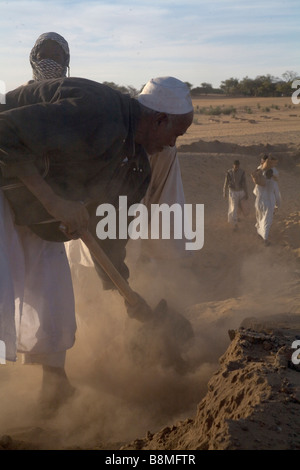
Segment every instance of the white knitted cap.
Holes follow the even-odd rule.
[[[150,80],[145,86],[142,91],[138,96],[138,101],[143,105],[153,110],[170,114],[185,114],[193,111],[193,107],[189,88],[185,83],[173,77],[159,77]]]

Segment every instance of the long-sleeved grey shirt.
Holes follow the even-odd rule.
[[[130,97],[99,83],[80,78],[62,78],[37,82],[17,88],[6,95],[6,104],[0,105],[0,187],[21,183],[18,177],[31,170],[27,163],[34,163],[46,181],[58,195],[71,200],[90,200],[94,201],[93,210],[101,203],[109,203],[117,207],[120,194],[128,197],[128,206],[142,201],[150,181],[151,171],[147,154],[143,147],[135,144],[135,132],[140,113],[140,104]],[[32,226],[47,217],[47,213],[36,198],[24,187],[3,191],[15,211],[15,223]],[[107,240],[98,240],[120,270],[126,274],[124,269],[125,245],[127,240]]]
[[[248,197],[248,193],[246,180],[245,171],[240,168],[239,167],[236,171],[233,169],[229,169],[226,173],[224,185],[223,190],[223,194],[226,195],[229,188],[234,191],[239,191],[244,190],[245,192],[245,196]]]

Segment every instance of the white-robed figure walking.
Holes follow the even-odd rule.
[[[266,182],[265,186],[257,185],[255,208],[256,210],[256,227],[258,235],[260,235],[264,241],[266,245],[270,245],[268,239],[270,230],[273,220],[274,211],[275,207],[280,207],[281,203],[281,196],[277,182],[273,178],[273,169],[269,169],[265,171]]]
[[[248,193],[246,180],[245,171],[240,168],[240,164],[239,160],[235,160],[232,168],[226,172],[225,180],[223,190],[223,195],[225,199],[228,191],[228,223],[233,225],[235,230],[237,229],[238,215],[239,208],[241,208],[243,201],[248,199]]]

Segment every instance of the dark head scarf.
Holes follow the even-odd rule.
[[[30,62],[33,72],[33,79],[36,81],[47,79],[66,77],[69,68],[70,56],[69,47],[67,42],[62,36],[57,33],[53,32],[48,32],[40,35],[36,41],[34,46],[31,51],[30,56]],[[65,61],[63,66],[51,59],[43,59],[39,61],[37,60],[37,56],[39,49],[43,43],[48,40],[54,41],[60,45],[64,52],[65,57]]]

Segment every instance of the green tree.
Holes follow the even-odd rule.
[[[291,71],[286,71],[286,72],[282,74],[282,76],[283,80],[279,81],[276,85],[276,89],[279,96],[289,96],[291,95],[293,91],[292,86],[293,81],[298,77],[299,77],[299,73],[298,75],[297,72]]]
[[[279,81],[276,78],[268,74],[269,75],[265,75],[257,76],[254,80],[254,96],[268,97],[269,96],[276,96],[276,81]]]
[[[292,71],[287,71],[283,73],[282,76],[285,82],[290,83],[291,83],[300,75],[296,72]]]
[[[246,96],[254,96],[255,94],[255,81],[247,76],[240,81],[239,86],[240,93]]]
[[[132,86],[128,86],[127,89],[127,90],[130,95],[130,96],[136,98],[139,93],[139,92],[136,88]]]
[[[236,78],[232,78],[222,81],[220,87],[224,92],[225,93],[229,95],[234,95],[239,93],[239,80]]]
[[[192,89],[193,85],[192,84],[188,82],[184,82],[188,87],[190,90]]]
[[[202,82],[204,83],[201,83],[201,88],[203,93],[205,94],[212,93],[213,91],[213,89],[212,84],[206,82]]]

